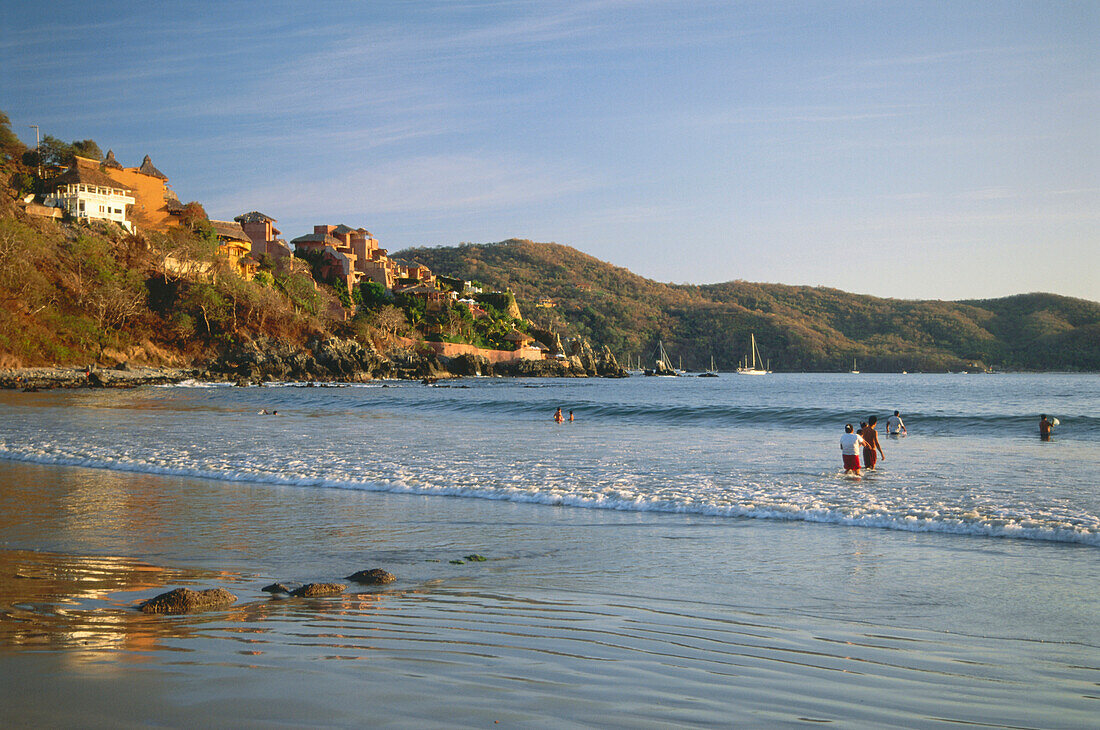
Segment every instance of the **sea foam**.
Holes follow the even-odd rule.
[[[878,495],[844,490],[851,498],[844,502],[800,485],[746,483],[742,490],[663,489],[647,494],[641,489],[624,489],[613,486],[570,488],[557,484],[540,484],[511,476],[464,485],[460,474],[423,474],[407,467],[381,467],[389,474],[356,475],[345,465],[322,471],[306,461],[289,459],[273,470],[270,459],[226,461],[194,457],[189,453],[160,453],[137,457],[120,453],[106,454],[52,445],[20,446],[0,442],[0,458],[23,462],[270,485],[471,498],[577,508],[807,522],[869,528],[1070,543],[1100,547],[1100,519],[1088,514],[1022,514],[1010,508],[962,509],[945,505],[893,504]],[[834,481],[848,482],[834,475]]]

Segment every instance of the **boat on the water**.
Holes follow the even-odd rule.
[[[706,371],[700,374],[698,377],[719,377],[718,372],[717,372],[713,355],[712,354],[711,359],[710,368]]]
[[[646,369],[643,373],[647,376],[678,376],[679,374],[672,364],[663,345],[663,341],[658,340],[658,349],[655,353],[655,367],[652,369]]]
[[[851,373],[849,374],[860,374],[860,370],[858,370],[857,365],[856,359],[853,359],[853,364],[852,368],[849,372]]]
[[[736,373],[744,375],[765,375],[770,373],[770,360],[765,366],[763,370],[757,367],[758,360],[762,366],[765,364],[755,343],[755,335],[751,332],[751,343],[750,350],[751,364],[746,363],[743,359],[741,366],[737,368]]]

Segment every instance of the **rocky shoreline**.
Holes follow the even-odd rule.
[[[209,382],[231,382],[241,386],[273,381],[312,382],[361,382],[384,379],[429,380],[475,376],[534,377],[628,377],[607,347],[598,354],[585,342],[576,343],[573,354],[552,359],[493,363],[483,356],[466,354],[450,358],[438,355],[426,348],[397,349],[383,355],[374,348],[352,340],[331,337],[312,341],[302,349],[274,339],[261,339],[233,346],[214,359],[187,367],[163,367],[125,362],[106,367],[99,365],[20,368],[0,371],[0,388],[34,391],[62,388],[132,388],[141,386],[172,384],[190,380]]]

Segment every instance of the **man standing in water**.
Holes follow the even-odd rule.
[[[876,449],[879,456],[884,460],[885,456],[880,444],[876,427],[878,417],[873,415],[868,418],[867,426],[861,430],[860,435],[865,443],[863,448],[864,464],[866,468],[873,470],[877,462]]]
[[[887,434],[892,435],[907,434],[907,430],[900,416],[899,411],[895,410],[892,415],[887,420]]]
[[[1046,441],[1050,441],[1053,424],[1048,418],[1047,414],[1042,414],[1039,426],[1039,431],[1041,440]]]
[[[841,448],[843,464],[845,471],[845,475],[853,474],[858,477],[861,473],[861,469],[859,457],[859,449],[866,444],[859,434],[855,433],[852,424],[845,424],[845,433],[841,438]]]

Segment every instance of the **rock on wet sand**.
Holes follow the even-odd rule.
[[[343,592],[347,587],[346,585],[334,583],[308,583],[292,591],[290,595],[297,597],[315,597],[337,595]]]
[[[376,568],[377,569],[362,570],[346,577],[346,579],[363,584],[386,584],[394,582],[396,578],[394,575],[382,569]]]
[[[237,600],[236,596],[221,588],[193,591],[186,588],[179,588],[174,590],[161,594],[141,604],[139,608],[143,613],[160,614],[179,614],[230,605]]]

